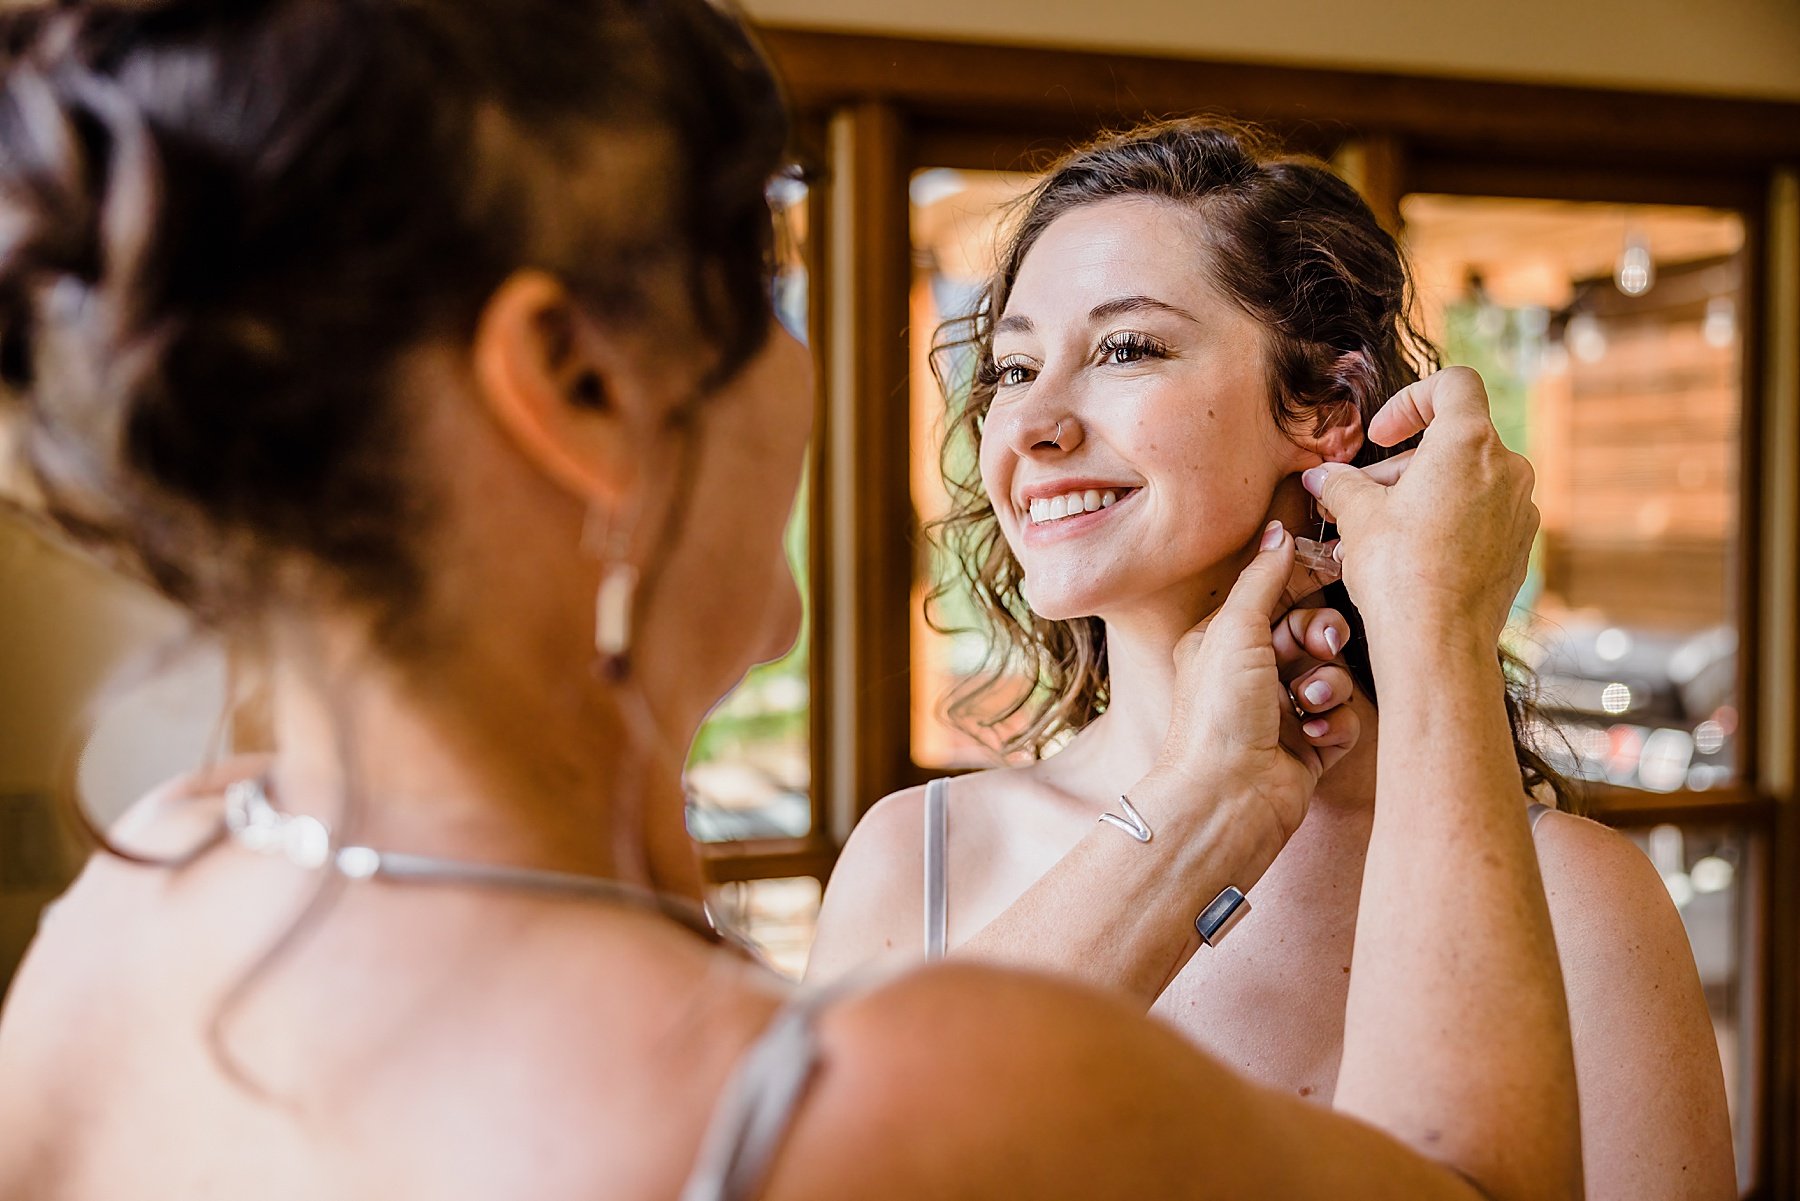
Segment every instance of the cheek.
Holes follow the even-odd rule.
[[[988,497],[992,500],[1003,529],[1007,529],[1010,520],[1003,510],[1007,507],[1003,502],[1011,487],[1011,474],[1014,461],[1001,430],[991,421],[985,428],[978,451],[978,468],[982,487]]]

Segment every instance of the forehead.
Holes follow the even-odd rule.
[[[1197,314],[1229,307],[1210,277],[1210,252],[1205,248],[1203,218],[1191,209],[1158,199],[1137,197],[1102,201],[1078,207],[1056,218],[1039,237],[1023,260],[1002,315],[1024,315],[1039,323],[1085,318],[1091,306],[1120,296],[1147,295]]]

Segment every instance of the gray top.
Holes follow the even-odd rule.
[[[948,883],[947,872],[948,837],[947,824],[947,804],[948,778],[937,778],[927,783],[925,799],[924,879],[924,945],[927,959],[943,958],[947,950]]]
[[[838,989],[822,989],[798,994],[780,1012],[742,1058],[726,1086],[703,1139],[694,1167],[678,1201],[752,1201],[759,1193],[818,1065],[817,1017]]]

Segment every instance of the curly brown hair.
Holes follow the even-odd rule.
[[[1283,431],[1320,431],[1350,408],[1364,424],[1394,392],[1442,365],[1440,353],[1413,323],[1410,276],[1400,248],[1356,191],[1319,159],[1285,153],[1271,136],[1255,127],[1214,117],[1159,121],[1103,136],[1062,156],[1014,205],[992,274],[969,313],[941,324],[933,344],[932,368],[951,408],[941,460],[951,508],[929,531],[948,551],[953,568],[928,597],[929,613],[952,591],[967,590],[990,633],[987,662],[953,691],[948,715],[962,728],[1005,754],[1040,757],[1051,743],[1086,726],[1107,707],[1109,687],[1104,623],[1097,617],[1052,621],[1035,614],[1022,592],[1023,570],[1006,542],[979,474],[978,451],[984,422],[999,381],[992,354],[993,331],[1026,256],[1053,221],[1078,207],[1118,198],[1147,197],[1183,206],[1202,216],[1205,267],[1219,291],[1263,325],[1272,416]],[[1561,808],[1575,808],[1575,792],[1530,744],[1533,715],[1530,674],[1503,652],[1509,678],[1507,704],[1524,789],[1548,788]],[[1340,583],[1326,590],[1325,602],[1346,615],[1355,633],[1344,653],[1358,686],[1375,696],[1361,618]],[[1390,448],[1365,441],[1354,463],[1363,467],[1416,445],[1416,438]]]

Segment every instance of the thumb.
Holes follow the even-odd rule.
[[[1360,517],[1385,494],[1386,488],[1363,471],[1343,463],[1325,463],[1303,472],[1301,477],[1303,485],[1340,527],[1357,525]]]
[[[1241,573],[1221,607],[1221,612],[1246,617],[1252,613],[1261,618],[1261,625],[1268,626],[1289,606],[1286,597],[1287,586],[1294,567],[1295,541],[1279,521],[1273,521],[1264,530],[1256,555]]]

